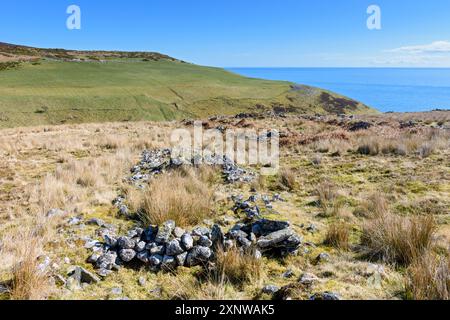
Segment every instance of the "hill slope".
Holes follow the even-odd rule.
[[[373,110],[353,100],[322,90],[286,82],[245,78],[218,68],[203,67],[191,64],[157,53],[133,52],[75,51],[57,49],[40,49],[0,43],[0,127],[9,127],[51,124],[113,121],[166,120],[202,117],[219,114],[234,114],[239,112],[279,110],[296,113],[354,113],[373,112]]]

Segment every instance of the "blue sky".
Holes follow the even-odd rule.
[[[0,2],[0,41],[42,47],[58,47],[76,49],[88,49],[156,51],[199,64],[228,67],[450,67],[450,1],[446,0],[338,0],[144,0],[110,1],[104,0],[5,0]],[[377,4],[381,9],[382,30],[369,30],[366,25],[368,5]],[[70,30],[66,29],[67,7],[74,4],[81,8],[81,30]]]

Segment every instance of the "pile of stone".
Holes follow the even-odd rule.
[[[235,162],[225,156],[213,155],[208,155],[203,158],[199,155],[195,155],[190,159],[187,160],[182,158],[172,157],[172,149],[161,149],[157,150],[145,150],[142,154],[140,162],[131,169],[132,176],[128,180],[138,186],[142,186],[143,183],[148,182],[151,177],[172,169],[179,167],[183,165],[194,166],[200,164],[204,164],[212,166],[220,166],[222,167],[225,180],[230,183],[239,182],[250,182],[254,179],[255,174],[235,164]]]
[[[250,252],[259,258],[264,254],[277,255],[282,256],[295,253],[302,243],[302,239],[291,229],[288,222],[261,219],[251,223],[237,223],[228,233],[224,234],[220,226],[215,224],[212,228],[198,226],[189,233],[176,226],[174,221],[168,221],[158,227],[150,227],[146,229],[136,228],[129,231],[127,236],[116,237],[110,234],[105,234],[103,243],[95,247],[94,253],[88,258],[88,262],[92,263],[100,276],[104,277],[123,266],[134,263],[146,265],[151,271],[157,272],[161,270],[173,270],[178,267],[191,267],[201,265],[213,260],[215,250],[220,247],[228,250],[234,247],[246,252]]]
[[[262,203],[266,209],[270,210],[274,209],[272,203],[278,201],[284,201],[279,194],[276,194],[271,197],[267,195],[261,195],[257,193],[251,195],[246,201],[243,196],[244,195],[232,196],[231,198],[234,203],[233,210],[236,215],[242,212],[246,215],[248,219],[252,219],[259,218],[261,214],[261,209],[258,203]]]

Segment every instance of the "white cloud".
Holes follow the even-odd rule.
[[[398,53],[422,54],[425,53],[450,53],[450,42],[448,41],[435,41],[430,44],[410,46],[405,46],[389,50],[385,52]]]

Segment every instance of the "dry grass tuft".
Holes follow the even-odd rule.
[[[217,278],[221,279],[223,278],[233,284],[237,285],[241,285],[255,281],[257,281],[261,278],[263,270],[263,265],[261,259],[257,259],[252,252],[242,252],[237,248],[233,248],[227,251],[219,248],[216,253],[216,268],[215,270]]]
[[[290,169],[282,169],[280,172],[278,182],[279,186],[283,189],[291,191],[295,189],[296,185],[296,176],[294,171]]]
[[[446,257],[437,257],[430,253],[428,253],[415,260],[407,270],[408,277],[407,284],[407,291],[409,298],[416,300],[450,300],[450,260]]]
[[[147,190],[145,191],[139,214],[144,223],[157,225],[169,220],[175,221],[178,226],[190,226],[198,224],[210,216],[213,210],[213,194],[212,190],[207,183],[199,179],[198,174],[177,171],[172,173],[163,175],[156,178],[150,182]]]
[[[436,223],[434,217],[429,215],[425,216],[402,217],[388,212],[373,218],[363,227],[362,244],[367,248],[369,256],[379,258],[386,262],[407,266],[431,249],[433,236],[436,230]]]
[[[338,222],[330,225],[325,238],[324,244],[343,250],[348,250],[350,245],[350,240],[349,242],[350,234],[350,228],[347,223],[342,222]]]

